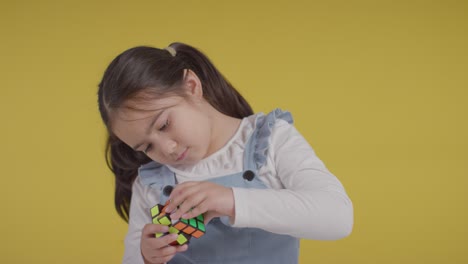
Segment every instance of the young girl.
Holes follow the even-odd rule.
[[[298,263],[299,238],[325,240],[339,239],[349,235],[353,225],[353,207],[341,183],[327,169],[310,146],[293,125],[290,113],[277,109],[267,114],[254,114],[249,104],[220,73],[204,54],[192,47],[181,43],[173,43],[168,48],[137,47],[129,49],[115,58],[108,67],[99,86],[98,97],[100,113],[109,133],[107,146],[108,164],[116,176],[115,205],[120,216],[129,223],[128,233],[125,239],[124,263]],[[204,215],[206,226],[206,234],[182,246],[170,246],[176,238],[172,234],[156,238],[154,234],[167,232],[167,226],[152,224],[150,208],[170,200],[167,210],[173,220]]]

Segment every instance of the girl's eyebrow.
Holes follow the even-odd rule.
[[[154,125],[155,123],[161,115],[167,108],[163,108],[152,120],[150,124],[147,128],[145,134],[148,135],[150,133],[151,129]],[[135,151],[139,151],[137,149],[142,145],[145,143],[143,142],[137,144],[132,147]]]

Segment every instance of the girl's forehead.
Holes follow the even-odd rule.
[[[126,143],[129,144],[137,140],[133,137],[144,134],[144,130],[155,116],[165,110],[173,107],[182,102],[185,98],[178,96],[172,96],[158,99],[146,100],[140,100],[137,102],[127,102],[117,109],[111,114],[111,121],[110,128],[116,136]]]
[[[153,114],[158,111],[169,108],[178,104],[184,100],[184,98],[180,96],[175,95],[159,98],[146,98],[130,99],[124,102],[120,108],[115,111],[115,118],[129,121],[142,118]]]

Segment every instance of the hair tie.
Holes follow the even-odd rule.
[[[176,50],[172,47],[169,46],[163,49],[167,50],[174,58],[176,55]]]

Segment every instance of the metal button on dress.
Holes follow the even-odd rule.
[[[252,181],[254,179],[255,175],[255,173],[253,171],[249,170],[245,171],[243,174],[243,178],[248,181]]]
[[[163,190],[163,194],[166,196],[170,196],[171,193],[173,189],[173,186],[169,185],[168,185],[164,187]]]

